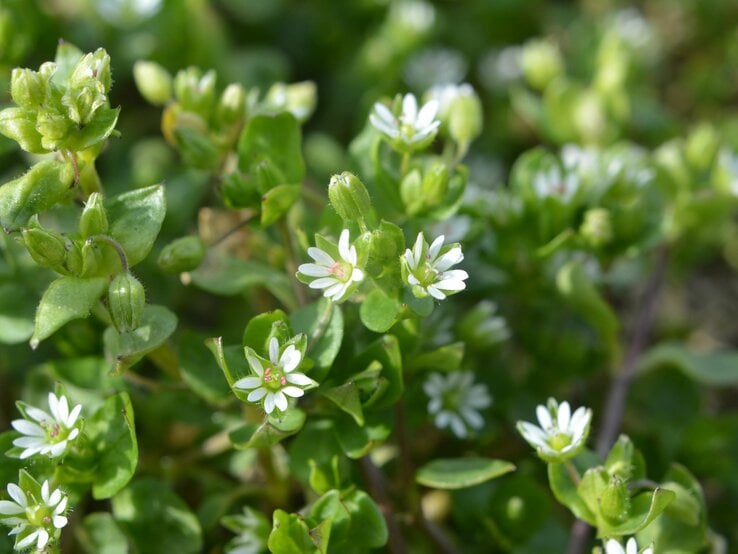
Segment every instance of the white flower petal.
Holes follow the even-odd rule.
[[[443,245],[445,239],[445,235],[441,235],[435,239],[431,244],[428,250],[428,256],[429,260],[434,261],[438,255],[439,252]]]
[[[58,403],[57,408],[57,421],[65,423],[68,419],[69,415],[69,410],[68,401],[65,396],[61,396]]]
[[[7,486],[7,491],[10,497],[20,506],[25,508],[28,507],[28,502],[25,493],[21,490],[19,486],[13,483],[9,483]]]
[[[416,269],[420,263],[424,244],[424,238],[422,232],[417,235],[417,237],[413,247],[413,260],[412,269]]]
[[[443,279],[435,283],[434,284],[437,289],[444,291],[455,291],[453,292],[464,290],[466,285],[465,285],[464,281],[452,278]]]
[[[281,390],[274,393],[273,397],[275,406],[281,411],[285,411],[288,406],[288,402],[286,397]]]
[[[67,496],[64,496],[58,504],[54,510],[54,514],[58,515],[63,514],[66,509],[68,498]]]
[[[13,420],[11,423],[12,427],[22,434],[30,436],[45,437],[46,433],[38,424],[33,423],[26,420]]]
[[[53,421],[52,417],[44,411],[35,407],[31,406],[25,406],[25,412],[27,415],[29,417],[40,423],[49,423]]]
[[[349,282],[346,283],[338,282],[333,285],[327,288],[324,293],[324,297],[331,298],[335,301],[339,301],[344,295],[349,286]]]
[[[278,365],[280,360],[279,357],[279,343],[276,337],[271,337],[269,344],[269,359],[273,365]]]
[[[296,372],[285,375],[287,382],[300,386],[308,386],[314,383],[309,377],[302,373]]]
[[[476,429],[481,429],[484,425],[484,420],[482,416],[476,411],[467,407],[462,407],[460,411],[461,415],[467,422],[472,427]]]
[[[321,249],[314,247],[310,247],[307,251],[308,255],[314,259],[319,265],[330,266],[335,264],[335,260],[327,253]]]
[[[79,434],[79,430],[78,428],[74,428],[70,433],[67,438],[70,441],[74,440]]]
[[[570,406],[568,402],[564,401],[559,405],[557,413],[557,419],[558,429],[563,432],[569,432],[569,425],[571,417],[571,413]]]
[[[282,355],[280,359],[280,364],[284,371],[288,373],[294,370],[299,364],[301,360],[301,353],[296,349],[294,345],[290,344],[285,350]]]
[[[420,129],[424,129],[433,124],[434,123],[434,119],[438,111],[439,105],[438,101],[435,100],[431,100],[422,106],[418,115],[416,123],[416,128]]]
[[[81,412],[82,406],[78,403],[72,410],[69,415],[66,422],[66,426],[69,428],[73,427],[77,420]]]
[[[467,436],[467,430],[461,418],[455,414],[451,414],[450,418],[450,422],[451,428],[453,432],[458,438],[462,439]]]
[[[61,456],[64,452],[66,448],[67,444],[67,440],[63,440],[51,446],[49,454],[50,453],[51,457],[57,457]]]
[[[340,235],[338,244],[338,248],[340,256],[346,261],[350,261],[349,259],[351,255],[349,248],[349,233],[348,229],[343,229]]]
[[[268,390],[262,387],[251,391],[247,397],[247,400],[251,402],[257,402],[263,398],[267,394]]]
[[[384,121],[372,113],[369,117],[370,122],[377,130],[386,135],[390,138],[393,139],[397,138],[400,134],[398,129],[390,124]]]
[[[245,377],[238,380],[234,382],[233,387],[238,389],[247,390],[254,389],[258,387],[262,384],[262,379],[258,377],[252,377]]]
[[[374,104],[374,114],[384,123],[391,127],[396,126],[396,120],[395,116],[389,108],[383,103],[378,102]]]
[[[314,264],[310,263],[299,265],[298,270],[299,272],[305,275],[313,277],[325,277],[331,275],[331,272],[328,267],[321,265]]]
[[[446,297],[446,295],[433,285],[429,285],[427,288],[427,292],[433,297],[439,300],[444,300]]]
[[[62,495],[60,490],[59,489],[55,489],[50,495],[47,501],[46,502],[47,506],[52,507],[57,505],[61,501]]]
[[[259,377],[263,377],[264,370],[260,360],[252,354],[247,350],[245,353],[246,358],[248,363],[251,368]]]
[[[338,284],[342,283],[334,277],[322,277],[324,278],[319,278],[313,281],[309,284],[309,288],[315,289],[319,289],[326,288],[333,286],[338,283]]]
[[[536,414],[541,427],[546,433],[553,429],[554,426],[550,411],[549,412],[548,408],[542,405],[538,405],[536,409]]]
[[[24,549],[32,544],[37,540],[40,530],[36,529],[15,545],[17,551],[19,548],[20,550]]]
[[[435,270],[441,272],[445,271],[451,267],[461,262],[464,258],[462,251],[460,247],[454,247],[442,256],[438,260],[433,266]]]
[[[34,447],[38,447],[45,446],[46,442],[44,437],[32,436],[25,436],[17,438],[13,441],[13,445],[22,448]]]
[[[275,402],[275,398],[274,393],[268,392],[265,397],[264,402],[264,408],[266,413],[269,414],[274,410]]]
[[[350,281],[353,282],[359,282],[363,280],[364,278],[364,273],[361,269],[354,267],[351,274]]]
[[[56,515],[54,516],[53,517],[53,524],[55,528],[60,529],[66,526],[68,522],[68,519],[64,516]]]
[[[292,386],[286,386],[280,390],[286,395],[295,398],[301,397],[304,395],[304,391],[298,387]]]
[[[46,545],[48,543],[49,537],[49,533],[44,529],[39,529],[38,532],[37,548],[39,549],[43,549]]]
[[[14,502],[2,500],[0,503],[0,514],[5,515],[12,515],[16,514],[25,513],[25,508],[19,505]]]

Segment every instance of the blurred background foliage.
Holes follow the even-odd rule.
[[[471,180],[460,214],[440,227],[452,241],[463,237],[470,287],[453,306],[442,305],[425,324],[428,350],[459,340],[466,342],[459,364],[473,369],[495,397],[489,424],[472,445],[432,430],[412,445],[420,459],[430,452],[474,450],[517,462],[516,476],[455,493],[451,521],[467,552],[486,552],[491,539],[502,552],[563,552],[570,520],[555,504],[545,484],[544,469],[513,431],[515,420],[529,418],[535,404],[552,395],[594,408],[595,422],[610,379],[606,371],[612,348],[557,289],[554,276],[569,259],[534,256],[553,236],[531,238],[525,219],[508,226],[505,190],[513,163],[524,151],[541,144],[556,153],[567,142],[611,147],[626,140],[651,150],[668,142],[692,154],[691,186],[696,189],[708,178],[699,154],[709,155],[713,135],[734,151],[738,148],[738,4],[732,0],[556,1],[532,0],[449,0],[436,2],[375,0],[1,0],[0,15],[0,101],[7,105],[11,67],[35,67],[52,56],[58,40],[68,40],[87,52],[103,46],[111,55],[113,72],[112,105],[123,107],[118,127],[123,136],[111,140],[97,166],[108,194],[167,180],[168,210],[160,245],[193,230],[201,204],[214,204],[206,173],[184,168],[160,135],[159,110],[142,100],[133,81],[132,66],[139,59],[155,60],[172,72],[194,65],[217,70],[220,87],[233,81],[265,91],[275,82],[315,81],[318,92],[317,110],[305,126],[304,152],[311,186],[324,193],[329,176],[349,167],[348,143],[364,126],[373,102],[403,90],[422,95],[433,84],[470,82],[484,105],[484,131],[467,155]],[[688,355],[684,348],[645,358],[626,410],[624,429],[644,453],[651,473],[657,480],[674,460],[688,466],[704,486],[711,528],[727,539],[729,552],[737,551],[738,473],[737,357],[729,357],[736,345],[738,239],[735,217],[729,214],[710,227],[716,206],[707,206],[693,227],[669,243],[673,261],[657,309],[655,342],[678,342],[706,355]],[[207,473],[185,454],[222,425],[203,401],[166,383],[135,400],[142,456],[141,473],[165,476],[192,505],[198,505],[207,545],[221,544],[228,535],[212,515],[230,487],[223,474],[243,474],[255,454],[251,451],[214,457]],[[15,416],[13,399],[32,395],[64,372],[63,363],[45,360],[100,355],[101,335],[94,319],[71,323],[35,353],[24,343],[0,348],[0,429]],[[176,309],[181,328],[237,343],[247,319],[275,306],[255,289],[235,299],[207,295],[158,272],[151,258],[137,269],[151,299]],[[612,252],[599,260],[608,267],[605,296],[620,316],[623,336],[627,338],[648,266],[637,256],[616,257]],[[14,143],[0,136],[0,177],[3,182],[20,174],[29,163]],[[669,217],[661,204],[642,201],[645,236]],[[11,326],[32,314],[33,303],[9,297],[0,283],[2,302],[18,304],[17,320],[5,315],[0,325]],[[27,293],[35,299],[48,279],[39,275]],[[409,387],[409,402],[425,403],[419,387]],[[148,361],[141,374],[160,378],[159,370]],[[247,497],[255,492],[243,487],[233,494]],[[428,503],[447,506],[442,494]],[[738,186],[733,174],[727,185]]]

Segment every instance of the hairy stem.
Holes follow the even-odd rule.
[[[109,236],[105,235],[95,235],[87,238],[87,243],[90,244],[94,242],[105,242],[114,248],[120,259],[122,270],[126,274],[129,270],[129,266],[126,253],[122,246],[116,240]]]
[[[284,217],[278,221],[278,226],[281,237],[287,253],[286,268],[290,276],[290,280],[292,284],[292,288],[299,305],[303,306],[307,303],[307,299],[303,285],[295,277],[298,265],[296,255],[292,244],[292,240],[288,226]]]

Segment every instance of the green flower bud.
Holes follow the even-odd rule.
[[[45,98],[46,82],[42,75],[29,69],[16,68],[12,70],[11,79],[11,96],[13,100],[17,105],[27,109],[38,109],[43,103]]]
[[[368,192],[364,184],[354,175],[349,172],[344,172],[338,175],[334,175],[331,179],[328,188],[328,197],[334,209],[343,220],[348,221],[364,221],[370,214],[372,209],[371,202]]]
[[[73,70],[69,80],[69,89],[75,89],[85,86],[91,81],[96,81],[101,85],[103,94],[107,94],[110,90],[111,82],[110,57],[104,49],[100,48],[93,53],[87,53],[78,61]]]
[[[531,86],[539,90],[545,89],[549,83],[563,72],[564,66],[562,58],[557,46],[546,40],[533,40],[526,43],[523,50],[521,62],[524,75]]]
[[[101,84],[95,81],[89,81],[89,82],[75,89],[69,88],[62,98],[62,103],[67,109],[67,114],[70,119],[79,125],[86,125],[91,121],[98,109],[106,103],[107,99]]]
[[[36,130],[42,135],[41,142],[42,146],[48,150],[57,150],[68,136],[73,124],[65,117],[61,115],[45,111],[41,111],[38,115],[36,123]]]
[[[424,205],[423,190],[423,180],[419,171],[416,169],[409,172],[404,178],[400,184],[400,196],[405,206],[405,210],[408,215],[414,215],[421,211]]]
[[[306,121],[313,112],[317,103],[317,92],[315,84],[311,80],[287,85],[283,83],[277,83],[272,86],[267,93],[264,102],[270,108],[276,110],[283,110],[291,112],[300,122]]]
[[[609,210],[602,208],[593,208],[586,211],[584,215],[584,220],[580,228],[580,232],[582,236],[592,247],[599,248],[609,243],[613,237],[612,219]]]
[[[686,143],[685,154],[686,159],[689,164],[702,172],[711,166],[720,146],[720,138],[714,127],[708,124],[703,124],[696,128],[689,136]]]
[[[22,234],[25,245],[34,261],[44,267],[55,269],[62,265],[67,254],[64,237],[60,233],[39,227],[33,227],[22,230]]]
[[[178,72],[174,80],[174,88],[176,96],[182,108],[187,111],[191,111],[197,113],[206,119],[209,119],[215,95],[216,74],[212,69],[203,75],[199,69],[195,67],[190,67],[185,70]]]
[[[471,93],[464,92],[456,97],[449,106],[448,117],[448,127],[449,133],[452,139],[462,145],[467,145],[481,133],[483,120],[482,108],[481,103],[477,95],[472,90]]]
[[[70,242],[67,246],[67,250],[64,264],[71,275],[78,276],[83,275],[83,261],[82,250],[78,242]]]
[[[220,123],[224,125],[234,125],[239,123],[245,118],[246,96],[246,92],[242,85],[236,83],[232,83],[227,86],[222,94],[217,107],[217,118]]]
[[[145,292],[141,283],[128,271],[117,275],[110,283],[108,293],[108,305],[114,325],[121,333],[135,330],[140,325],[145,305]]]
[[[105,209],[103,205],[103,198],[99,193],[95,192],[89,196],[80,218],[79,230],[83,240],[92,236],[107,233],[108,229],[108,221]]]
[[[168,244],[161,252],[158,258],[158,265],[165,273],[179,273],[194,270],[201,264],[206,252],[206,247],[203,241],[197,236],[187,236],[175,240]]]
[[[614,524],[623,522],[628,516],[630,509],[630,496],[625,482],[620,478],[616,476],[612,476],[609,483],[602,493],[600,500],[600,511],[603,517],[608,521]]]
[[[157,106],[161,106],[165,104],[171,99],[172,93],[172,78],[169,72],[163,67],[156,62],[148,61],[138,61],[134,64],[133,73],[135,82],[138,89],[142,96],[150,103]]]
[[[449,173],[446,164],[440,161],[435,161],[426,172],[423,178],[422,185],[422,192],[421,194],[425,204],[429,206],[435,206],[441,203],[445,198],[448,189],[449,177]]]
[[[93,277],[102,275],[106,273],[104,270],[105,260],[99,244],[95,242],[88,241],[83,244],[81,249],[82,265],[82,271],[80,276],[85,277]]]

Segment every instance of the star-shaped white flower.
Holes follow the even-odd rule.
[[[279,341],[273,336],[269,344],[269,365],[265,368],[261,360],[251,348],[246,347],[246,356],[249,366],[256,375],[242,378],[234,383],[235,388],[250,392],[247,398],[250,402],[263,402],[265,412],[270,415],[275,407],[280,411],[286,411],[288,407],[287,397],[299,398],[305,394],[303,388],[316,383],[304,374],[294,371],[299,365],[302,359],[302,353],[292,344],[288,345],[280,355],[280,348]]]
[[[635,538],[631,538],[628,540],[625,549],[616,539],[610,539],[605,542],[605,554],[638,554],[638,546]],[[641,554],[653,554],[653,547],[648,547],[643,550]]]
[[[23,406],[26,418],[12,421],[12,427],[25,436],[14,439],[13,445],[23,449],[20,455],[21,460],[37,454],[46,455],[53,458],[63,455],[69,443],[77,438],[80,432],[78,419],[82,406],[78,404],[70,410],[67,398],[62,395],[58,397],[53,393],[48,394],[48,403],[51,414],[32,406]]]
[[[467,272],[459,269],[451,270],[451,267],[461,262],[464,258],[461,248],[457,245],[450,248],[442,249],[445,238],[444,235],[437,237],[428,248],[423,235],[419,233],[412,250],[407,249],[402,258],[405,280],[411,287],[416,297],[424,297],[429,295],[438,300],[443,300],[449,295],[465,289],[465,281],[468,277]]]
[[[565,401],[560,404],[554,399],[550,398],[546,406],[541,405],[537,406],[536,413],[540,427],[527,422],[518,422],[517,427],[519,431],[528,443],[536,449],[538,453],[544,460],[557,462],[573,457],[581,450],[588,436],[592,413],[588,408],[580,407],[572,415],[569,403]]]
[[[459,438],[465,438],[468,434],[469,428],[477,430],[484,426],[484,420],[479,411],[488,407],[491,403],[491,398],[485,384],[474,384],[474,374],[470,371],[457,371],[444,376],[439,373],[432,373],[423,385],[423,389],[430,399],[428,405],[428,411],[434,418],[435,425],[440,429],[450,427],[453,433]]]
[[[68,521],[64,514],[66,510],[68,498],[58,488],[52,492],[48,481],[44,481],[40,491],[41,499],[36,499],[29,493],[24,492],[18,485],[11,483],[7,485],[7,492],[12,500],[6,500],[0,501],[0,522],[13,527],[9,533],[10,536],[16,535],[15,550],[21,550],[26,549],[35,543],[37,549],[42,550],[52,540],[56,540],[59,536],[61,529],[67,525]]]
[[[350,246],[348,229],[344,229],[339,238],[338,246],[339,260],[334,260],[332,256],[320,248],[314,247],[308,248],[308,254],[316,263],[301,264],[298,268],[298,272],[310,278],[316,278],[309,283],[309,287],[315,289],[324,289],[323,296],[337,302],[343,299],[350,287],[364,279],[364,272],[357,266],[358,258],[355,246]]]
[[[401,115],[395,116],[392,112],[384,103],[376,102],[369,117],[371,123],[375,128],[389,139],[392,144],[402,150],[409,151],[426,147],[435,135],[441,122],[437,117],[439,106],[438,101],[434,99],[427,102],[418,110],[418,104],[414,94],[408,93],[403,98]]]
[[[563,171],[557,166],[553,166],[547,170],[538,171],[533,178],[533,188],[536,195],[541,199],[548,198],[557,198],[564,203],[568,203],[576,193],[580,187],[580,177],[572,171],[567,170]]]

